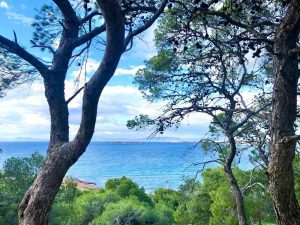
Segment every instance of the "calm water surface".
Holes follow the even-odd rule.
[[[193,162],[206,161],[215,157],[203,154],[200,149],[192,150],[195,143],[120,143],[116,144],[112,143],[96,142],[90,144],[87,150],[77,162],[68,171],[67,175],[86,181],[96,182],[98,186],[103,187],[107,179],[124,176],[129,177],[150,192],[159,187],[172,188],[176,189],[183,181],[183,177],[194,177],[199,168],[190,165],[192,160]],[[47,142],[0,142],[0,148],[4,151],[0,155],[0,169],[3,165],[3,162],[8,158],[13,157],[24,157],[29,156],[36,151],[45,156],[47,147]]]

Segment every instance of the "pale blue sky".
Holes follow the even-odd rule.
[[[152,131],[137,132],[128,130],[125,125],[127,120],[139,114],[149,114],[153,116],[157,115],[164,103],[149,103],[143,99],[141,94],[132,83],[136,71],[143,66],[144,60],[148,59],[155,54],[156,50],[153,41],[155,25],[142,35],[143,42],[135,38],[134,46],[132,50],[125,53],[122,57],[115,75],[106,87],[100,100],[96,129],[95,130],[94,141],[115,140],[133,140],[147,137]],[[49,135],[49,117],[48,108],[43,93],[43,86],[41,81],[9,91],[6,97],[0,100],[0,140],[21,140],[25,138],[42,139],[48,139]],[[0,0],[0,25],[1,29],[0,34],[10,39],[13,39],[13,30],[17,34],[19,44],[26,46],[28,51],[41,57],[47,57],[46,55],[42,55],[39,50],[30,48],[29,41],[32,37],[32,29],[31,25],[36,9],[40,8],[43,3],[52,2],[50,1],[26,0]],[[192,140],[200,139],[207,129],[209,121],[209,116],[199,115],[192,115],[188,118],[180,129],[167,131],[164,136],[181,138],[187,140]],[[81,104],[81,96],[78,96],[70,105],[70,130],[71,136],[75,134],[79,124]],[[88,71],[91,73],[96,69],[101,60],[101,52],[91,48],[91,57],[88,63]],[[74,81],[74,77],[78,72],[78,68],[74,68],[69,72],[66,84],[66,96],[71,95],[75,92]]]

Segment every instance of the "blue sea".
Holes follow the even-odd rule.
[[[99,187],[103,187],[106,181],[111,178],[126,176],[145,188],[147,192],[151,192],[160,187],[176,189],[182,184],[185,178],[194,178],[198,170],[202,168],[201,166],[193,166],[191,162],[202,162],[216,158],[211,155],[205,155],[200,148],[193,149],[196,143],[160,143],[156,142],[144,143],[116,143],[94,142],[89,145],[86,151],[78,161],[68,171],[67,176],[77,178],[84,181],[95,182]],[[4,150],[0,156],[0,168],[2,167],[5,160],[11,157],[26,157],[31,155],[32,153],[37,152],[45,156],[48,142],[0,142],[0,149]]]

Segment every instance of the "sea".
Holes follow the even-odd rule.
[[[201,173],[202,165],[194,165],[200,162],[216,159],[215,155],[209,154],[204,154],[200,147],[196,147],[196,143],[192,142],[178,142],[174,143],[164,142],[91,142],[86,151],[74,165],[68,171],[67,176],[90,182],[95,182],[98,187],[104,187],[106,180],[113,178],[118,178],[125,176],[131,179],[139,185],[144,187],[149,194],[158,188],[169,188],[176,189],[188,178],[195,178],[201,181]],[[0,142],[0,148],[2,152],[0,155],[0,168],[3,168],[4,161],[11,157],[28,157],[33,153],[37,152],[45,156],[48,142]],[[249,163],[247,160],[244,160],[242,167],[246,168]],[[207,166],[208,167],[218,166],[214,163]]]

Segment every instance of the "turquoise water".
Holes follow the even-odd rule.
[[[200,168],[191,165],[191,161],[196,162],[209,160],[215,157],[203,154],[200,149],[192,150],[195,143],[121,143],[117,144],[96,142],[90,144],[87,150],[79,160],[68,171],[67,175],[86,181],[96,182],[99,187],[103,187],[107,179],[124,176],[129,177],[150,192],[159,187],[172,188],[176,189],[183,181],[183,177],[194,177]],[[46,155],[47,143],[45,142],[0,142],[0,148],[4,151],[0,155],[0,169],[3,165],[3,162],[8,158],[13,157],[24,157],[29,156],[34,152],[38,152],[43,155]]]

